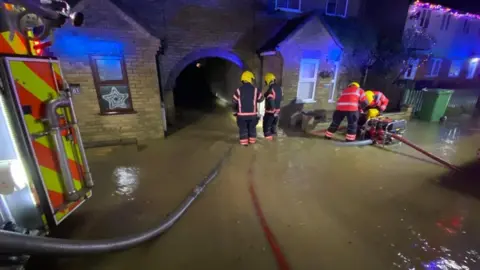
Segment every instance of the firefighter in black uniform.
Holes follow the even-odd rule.
[[[242,72],[241,78],[242,86],[235,91],[232,101],[233,103],[234,114],[237,120],[237,124],[239,128],[239,137],[241,145],[247,146],[256,142],[256,126],[258,122],[257,116],[258,112],[258,103],[263,101],[263,95],[254,85],[255,77],[253,73],[249,71]]]
[[[267,73],[264,78],[265,83],[269,89],[264,93],[265,103],[265,114],[263,118],[263,125],[264,137],[268,140],[273,140],[273,136],[277,135],[277,128],[280,110],[282,99],[283,101],[283,92],[280,86],[276,84],[276,76],[272,73]]]

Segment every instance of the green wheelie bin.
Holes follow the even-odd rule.
[[[429,89],[424,92],[422,106],[420,111],[418,114],[419,119],[426,121],[432,122],[436,122],[440,121],[440,118],[444,116],[448,105],[452,95],[454,91],[453,90],[439,89]]]

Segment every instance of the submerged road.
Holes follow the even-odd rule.
[[[125,252],[89,257],[41,261],[34,260],[33,270],[45,265],[54,269],[113,269],[117,270],[148,269],[362,269],[480,269],[480,217],[480,186],[467,179],[450,179],[447,185],[441,179],[450,177],[448,170],[405,146],[394,147],[387,150],[373,147],[341,147],[317,138],[305,138],[291,134],[280,136],[276,142],[262,141],[252,147],[235,147],[230,158],[214,181],[180,221],[169,232],[159,239]],[[143,146],[93,149],[89,151],[89,158],[96,183],[93,199],[63,223],[60,236],[81,239],[91,239],[117,236],[140,231],[156,224],[183,199],[186,194],[204,177],[233,142],[237,144],[235,126],[227,116],[213,114],[205,116],[166,140],[153,142]],[[480,134],[456,125],[445,126],[411,123],[406,137],[433,153],[457,165],[464,164],[475,159],[476,150],[480,145]],[[480,179],[478,174],[470,177]]]

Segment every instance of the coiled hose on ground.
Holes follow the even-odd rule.
[[[223,164],[230,155],[232,147],[230,148],[218,163],[203,181],[196,186],[192,192],[183,201],[160,225],[149,230],[135,235],[110,239],[100,240],[72,240],[31,236],[5,231],[0,231],[0,253],[5,254],[18,254],[41,255],[49,254],[58,255],[83,255],[100,253],[118,251],[128,249],[155,238],[161,235],[174,225],[187,210],[199,195],[203,192],[206,187],[218,174]]]

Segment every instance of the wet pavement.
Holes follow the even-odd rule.
[[[253,205],[249,188],[253,186],[267,222],[288,264],[288,269],[480,269],[480,219],[477,215],[480,211],[480,186],[471,180],[480,180],[478,166],[472,165],[461,175],[453,175],[445,168],[405,145],[394,146],[387,149],[376,147],[343,147],[318,138],[289,137],[281,136],[274,143],[260,140],[256,146],[243,148],[237,145],[235,124],[227,114],[211,114],[200,118],[197,122],[181,130],[166,140],[151,142],[144,146],[91,149],[88,153],[96,185],[93,198],[82,208],[63,223],[60,236],[78,239],[106,238],[138,232],[159,223],[215,165],[231,145],[235,144],[232,154],[218,176],[178,223],[166,234],[159,239],[125,252],[90,257],[49,260],[50,269],[229,269],[280,269]],[[411,122],[405,136],[429,151],[459,166],[471,162],[478,165],[475,152],[480,146],[480,125],[447,123],[442,125]],[[40,261],[31,269],[39,269]]]

